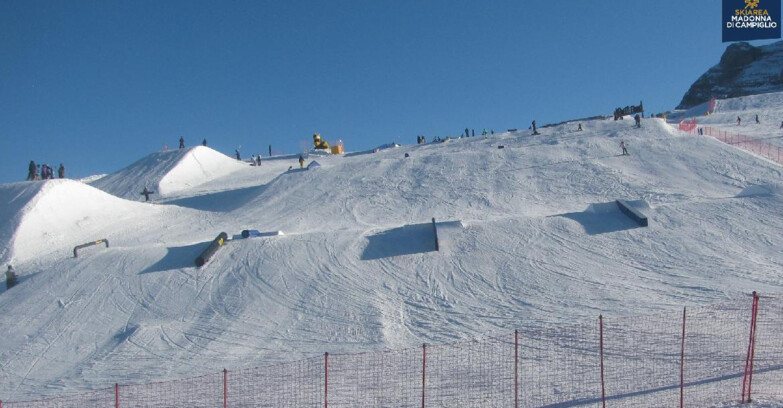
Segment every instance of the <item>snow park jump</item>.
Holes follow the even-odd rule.
[[[624,200],[616,200],[617,206],[623,213],[643,227],[648,227],[648,220],[646,216],[637,210]]]
[[[80,249],[103,243],[105,243],[105,244],[107,248],[109,247],[109,243],[107,239],[102,239],[91,242],[75,246],[73,250],[74,258],[78,257],[77,256],[77,251]]]
[[[210,244],[195,260],[196,267],[202,267],[217,251],[227,240],[229,238],[225,232],[221,232]]]

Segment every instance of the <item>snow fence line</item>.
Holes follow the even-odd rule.
[[[0,403],[0,408],[31,408],[134,407],[157,408],[187,406],[237,408],[264,407],[474,407],[607,407],[645,407],[724,406],[728,403],[749,402],[755,397],[783,398],[783,296],[760,296],[754,292],[752,298],[643,316],[619,317],[600,317],[581,324],[516,331],[497,336],[438,345],[426,344],[408,349],[351,354],[329,354],[275,365],[220,372],[181,380],[132,385],[116,384],[111,388],[81,394],[36,401]]]
[[[107,249],[109,247],[109,243],[108,239],[103,238],[105,239],[101,239],[91,242],[75,246],[73,250],[74,258],[78,257],[77,252],[80,248],[81,249],[92,246],[97,245],[104,243]],[[0,408],[2,408],[1,405]]]
[[[698,127],[695,118],[689,122],[685,121],[679,125],[679,129],[694,135],[705,136],[710,136],[726,144],[733,145],[756,154],[779,164],[783,165],[783,148],[764,141],[758,138],[752,138],[748,136],[736,133],[729,132],[711,127],[707,126]]]
[[[228,238],[227,233],[221,232],[210,244],[195,260],[195,266],[199,267],[203,266],[222,246],[226,242]]]

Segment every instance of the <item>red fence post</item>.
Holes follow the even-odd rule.
[[[425,408],[425,400],[426,368],[426,343],[424,343],[422,347],[423,352],[422,357],[422,408]]]
[[[324,352],[324,370],[325,375],[324,384],[324,408],[328,408],[328,352]]]
[[[754,290],[753,295],[751,323],[745,367],[743,381],[742,394],[741,403],[751,402],[751,387],[753,367],[753,361],[755,349],[755,333],[758,305],[758,297],[756,292]],[[747,386],[747,400],[745,399],[746,391]]]
[[[518,408],[518,352],[519,338],[519,334],[518,330],[515,330],[515,351],[514,356],[515,354],[514,378],[514,394],[515,408]],[[0,408],[2,408],[1,403],[0,404]]]
[[[119,387],[118,383],[115,383],[115,408],[119,408],[120,407],[119,394]]]
[[[224,368],[223,373],[223,408],[227,408],[227,394],[228,396],[227,387],[227,369]]]
[[[684,364],[685,346],[686,324],[686,307],[683,308],[682,323],[681,353],[680,370],[680,408],[683,408],[684,404]]]
[[[604,371],[603,333],[603,324],[602,315],[599,315],[599,334],[600,338],[599,342],[600,356],[601,382],[602,394],[602,402],[603,408],[606,408],[605,390]]]

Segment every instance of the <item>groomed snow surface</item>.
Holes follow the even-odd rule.
[[[576,122],[545,128],[536,137],[525,131],[331,156],[306,154],[307,162],[317,161],[321,167],[300,171],[297,156],[265,158],[260,166],[249,166],[204,146],[154,153],[113,174],[92,181],[54,180],[0,185],[0,263],[14,265],[20,283],[10,290],[0,289],[0,400],[15,401],[63,396],[123,384],[141,384],[269,365],[331,354],[398,350],[510,334],[516,329],[529,334],[609,318],[666,313],[677,315],[681,309],[749,299],[749,293],[776,294],[783,290],[783,192],[780,165],[711,138],[688,135],[659,119],[644,119],[639,130],[627,119],[583,121],[580,133]],[[783,135],[783,93],[720,101],[710,118],[697,118],[712,126],[736,126],[736,116],[743,116],[742,134],[773,140]],[[194,259],[221,232],[228,232],[229,240],[203,268],[195,268]],[[614,202],[625,199],[650,219],[649,227],[641,227],[620,212]],[[783,406],[782,388],[754,403],[755,407]],[[247,228],[284,234],[243,240],[239,232]],[[73,246],[105,238],[111,245],[86,248],[74,259]],[[438,223],[439,252],[432,239],[432,218]],[[145,186],[156,192],[149,203],[139,194]],[[630,156],[620,156],[620,140],[627,142]],[[710,406],[734,407],[730,399]],[[763,124],[750,124],[757,113]]]

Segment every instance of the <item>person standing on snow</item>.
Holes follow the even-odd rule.
[[[155,193],[155,192],[150,190],[145,186],[141,194],[145,196],[145,201],[149,202],[149,197],[150,195]]]
[[[305,161],[301,153],[298,160],[300,165],[300,169],[303,169]]]
[[[36,179],[37,169],[35,162],[31,160],[28,167],[28,175],[27,179],[28,181],[32,181]],[[783,128],[783,123],[781,124],[782,128]]]
[[[737,119],[737,125],[740,126],[741,124],[741,117],[738,116]]]
[[[202,142],[202,145],[206,147],[207,145],[207,141],[205,137]]]
[[[641,119],[639,114],[636,114],[634,118],[636,127],[640,128],[641,127],[641,123],[640,119]]]
[[[63,164],[62,163],[59,165],[58,172],[58,177],[61,179],[65,178],[65,168]]]
[[[8,291],[11,288],[16,285],[17,281],[17,277],[12,266],[8,264],[8,268],[6,274],[6,286]]]
[[[235,153],[236,157],[237,160],[241,160],[240,153],[238,149],[235,149]]]
[[[620,146],[622,150],[622,155],[628,155],[627,146],[625,142],[624,143],[624,139],[622,142],[621,140]]]
[[[538,133],[537,131],[536,124],[536,120],[533,120],[532,122],[532,126],[533,134],[537,134]]]
[[[179,142],[179,148],[182,149],[185,147],[184,140],[184,138],[182,137],[180,137]]]

